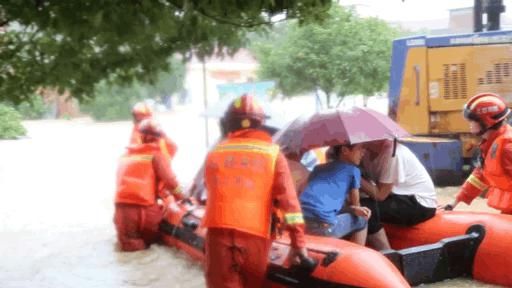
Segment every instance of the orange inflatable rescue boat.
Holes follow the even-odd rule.
[[[483,282],[512,287],[512,276],[510,269],[512,262],[512,216],[498,214],[446,211],[440,212],[433,218],[423,223],[410,227],[390,225],[385,226],[392,248],[401,250],[388,250],[379,252],[344,240],[306,235],[308,253],[319,263],[314,267],[291,266],[287,258],[289,248],[289,239],[286,234],[273,242],[269,260],[267,279],[270,287],[386,287],[398,288],[463,276],[471,276],[475,279]],[[198,261],[204,261],[204,245],[205,229],[199,226],[204,213],[204,206],[197,204],[195,200],[189,199],[185,201],[171,203],[160,228],[164,233],[163,241],[167,245],[182,250]]]
[[[310,256],[319,262],[315,267],[304,267],[300,265],[292,265],[288,262],[289,238],[285,235],[273,242],[269,260],[267,279],[269,287],[307,287],[311,288],[348,287],[386,287],[393,288],[410,287],[398,269],[382,254],[376,251],[344,240],[306,235],[307,248]],[[204,245],[205,229],[199,226],[204,210],[204,206],[198,205],[189,200],[171,204],[167,212],[166,218],[161,225],[161,229],[164,233],[164,241],[166,245],[182,250],[198,261],[204,261]]]

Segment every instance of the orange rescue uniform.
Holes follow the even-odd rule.
[[[164,134],[159,138],[158,144],[164,156],[165,156],[169,159],[167,160],[172,160],[174,157],[177,151],[177,146],[174,141],[173,141],[168,137]],[[142,144],[142,134],[137,130],[139,129],[139,125],[138,124],[134,124],[131,135],[130,140],[130,145]]]
[[[126,154],[121,158],[117,173],[117,189],[115,197],[115,210],[114,221],[121,250],[130,251],[142,250],[158,240],[160,236],[158,226],[163,217],[163,210],[157,203],[157,198],[166,199],[169,195],[168,191],[179,194],[180,190],[175,176],[170,169],[170,165],[165,156],[160,152],[160,148],[156,142],[129,146]],[[160,182],[166,189],[157,189]]]
[[[499,210],[506,214],[512,214],[512,129],[509,125],[505,124],[496,131],[491,133],[488,138],[483,140],[480,146],[481,153],[484,157],[483,166],[475,169],[463,185],[461,190],[457,196],[457,200],[469,204],[486,189],[488,189],[487,197],[489,206]]]
[[[284,212],[284,218],[291,236],[291,245],[296,248],[304,247],[303,219],[300,206],[286,159],[281,153],[278,146],[273,144],[270,135],[263,131],[252,129],[243,129],[229,134],[226,140],[217,145],[207,156],[205,167],[205,183],[208,193],[208,197],[203,225],[208,228],[205,245],[206,251],[206,280],[208,287],[262,287],[265,276],[271,242],[271,220],[273,204]]]

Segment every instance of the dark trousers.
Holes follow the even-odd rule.
[[[413,195],[403,195],[391,194],[383,201],[379,201],[369,198],[361,198],[361,205],[367,207],[372,211],[372,215],[368,222],[368,234],[373,234],[379,231],[382,227],[382,222],[408,226],[414,225],[425,221],[435,216],[436,208],[428,208],[421,205]]]

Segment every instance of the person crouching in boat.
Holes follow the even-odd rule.
[[[231,103],[224,117],[227,136],[208,153],[205,165],[205,183],[208,193],[203,226],[208,228],[205,243],[205,274],[207,286],[211,288],[224,287],[263,287],[271,242],[271,213],[274,203],[284,212],[284,217],[291,239],[291,257],[307,257],[303,231],[303,218],[286,159],[280,151],[278,146],[272,143],[271,136],[261,128],[266,116],[260,106],[248,95],[243,95]]]
[[[368,224],[368,244],[378,250],[390,249],[390,245],[381,222],[409,226],[423,222],[435,216],[437,205],[436,191],[432,180],[425,168],[409,148],[398,142],[394,148],[393,142],[389,140],[370,141],[364,144],[367,152],[362,161],[362,168],[366,174],[367,178],[361,181],[361,190],[369,197],[361,198],[361,205],[368,207],[373,212]]]
[[[181,191],[175,176],[171,169],[169,162],[160,150],[158,142],[161,136],[159,125],[150,119],[145,119],[139,126],[142,142],[141,144],[129,146],[125,155],[120,158],[117,174],[117,189],[115,199],[115,209],[114,220],[119,244],[122,251],[132,251],[143,250],[159,239],[159,224],[163,217],[163,210],[157,203],[158,198],[167,201],[171,194],[167,191],[171,191],[177,200],[183,198]],[[166,189],[157,189],[161,182]]]
[[[341,238],[351,234],[350,240],[361,245],[365,245],[367,232],[367,221],[371,214],[371,212],[368,208],[360,206],[359,195],[359,190],[361,178],[361,173],[358,166],[364,154],[364,147],[360,144],[354,145],[340,145],[332,147],[332,152],[334,160],[327,163],[315,166],[308,180],[306,187],[300,197],[301,206],[304,214],[306,225],[306,232],[314,235]],[[343,208],[346,201],[348,205]]]
[[[512,129],[510,125],[505,122],[510,113],[505,101],[499,95],[491,93],[482,93],[472,97],[464,107],[464,116],[469,122],[470,129],[471,133],[483,137],[479,146],[481,158],[480,161],[480,166],[475,168],[462,186],[459,192],[452,203],[439,207],[442,209],[451,210],[456,207],[458,203],[463,202],[470,205],[473,199],[480,195],[484,190],[488,189],[487,196],[487,204],[491,207],[501,211],[504,214],[512,214]]]

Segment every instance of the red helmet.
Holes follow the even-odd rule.
[[[140,121],[141,120],[146,119],[152,117],[152,110],[149,105],[144,102],[138,102],[133,106],[132,111],[133,117]]]
[[[468,101],[464,107],[464,118],[478,122],[482,126],[483,130],[486,130],[498,123],[502,121],[509,115],[510,111],[505,102],[503,98],[496,94],[490,93],[482,93],[474,96]]]
[[[261,122],[268,117],[264,112],[262,108],[255,99],[251,96],[247,94],[243,94],[242,96],[234,100],[230,105],[225,115],[226,119],[239,118],[244,118],[248,119],[257,120]]]
[[[160,126],[155,120],[151,119],[145,119],[141,121],[139,125],[138,130],[141,134],[148,135],[156,137],[160,137],[162,134],[162,130]]]

